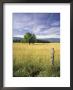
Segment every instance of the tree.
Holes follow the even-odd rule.
[[[35,34],[27,33],[24,35],[24,42],[31,44],[29,43],[35,43],[36,39],[36,38]]]

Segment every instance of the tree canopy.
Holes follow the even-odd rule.
[[[31,44],[29,43],[35,43],[36,39],[36,38],[35,34],[27,33],[24,35],[24,42]]]

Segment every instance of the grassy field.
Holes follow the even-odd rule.
[[[29,44],[31,45],[24,43],[13,43],[13,76],[16,77],[59,77],[60,75],[60,43],[41,43]],[[51,48],[54,48],[55,51],[54,56],[55,56],[54,59],[54,65],[51,64]]]

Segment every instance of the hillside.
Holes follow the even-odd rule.
[[[60,42],[60,39],[58,38],[48,38],[44,39],[36,39],[36,42],[39,43],[45,43],[52,42],[50,43],[54,42],[52,43]],[[22,41],[23,38],[19,37],[13,37],[13,41],[15,42],[19,42]]]

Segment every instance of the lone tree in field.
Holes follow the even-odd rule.
[[[36,39],[36,38],[35,34],[27,33],[24,35],[24,42],[31,44],[29,43],[35,43]]]

